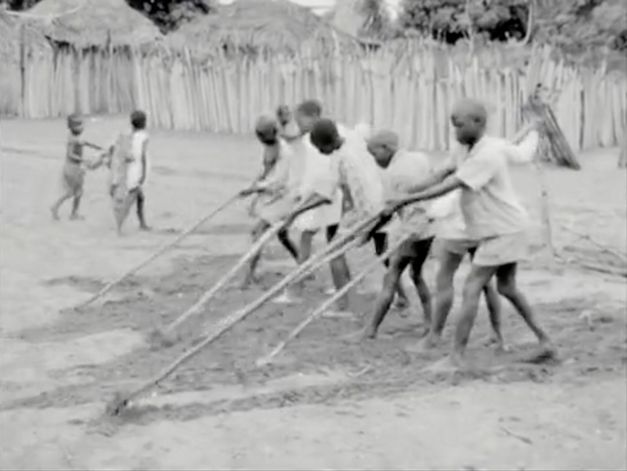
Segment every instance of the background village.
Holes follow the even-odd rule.
[[[339,0],[323,12],[285,0],[237,0],[228,4],[204,1],[43,0],[0,0],[0,170],[2,194],[0,244],[0,469],[315,469],[626,469],[626,387],[627,167],[627,7],[619,0],[394,1],[397,15],[390,15],[383,1]],[[320,99],[328,115],[351,126],[361,122],[398,131],[403,147],[428,152],[435,162],[442,161],[454,142],[448,111],[461,96],[474,96],[488,104],[490,133],[512,137],[533,114],[548,123],[536,164],[516,170],[514,183],[534,221],[534,251],[520,279],[560,350],[560,360],[548,365],[495,365],[482,353],[489,330],[484,306],[473,334],[474,353],[487,368],[474,376],[452,376],[426,372],[424,367],[443,355],[445,348],[420,355],[407,352],[420,318],[413,310],[391,314],[376,344],[349,345],[340,338],[356,326],[340,319],[317,319],[292,342],[271,366],[256,362],[284,339],[323,298],[330,284],[328,270],[318,270],[304,306],[263,306],[142,398],[122,417],[102,413],[117,391],[137,388],[191,348],[190,340],[263,294],[294,267],[274,243],[263,262],[263,285],[243,292],[232,283],[183,328],[184,340],[156,351],[146,346],[146,333],[179,317],[250,248],[250,221],[245,203],[234,205],[83,309],[73,309],[139,264],[246,185],[259,172],[262,152],[252,133],[256,119],[283,104],[293,106],[308,98]],[[74,112],[86,116],[85,138],[109,146],[135,108],[147,112],[153,172],[147,209],[154,231],[145,234],[130,227],[128,237],[116,238],[104,170],[87,174],[83,222],[50,222],[49,207],[56,194],[65,149],[66,117]],[[366,316],[382,280],[382,267],[367,275],[357,300]],[[510,343],[524,345],[531,338],[509,307],[504,312],[504,332]],[[356,272],[373,258],[368,247],[349,256]],[[432,280],[436,261],[428,260],[425,270]]]

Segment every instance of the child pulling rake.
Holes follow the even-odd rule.
[[[106,410],[109,415],[119,415],[131,402],[159,384],[180,366],[191,359],[238,323],[242,321],[280,293],[287,287],[306,276],[318,267],[332,259],[340,256],[362,241],[357,238],[364,233],[371,233],[373,227],[379,220],[379,214],[358,223],[349,230],[347,234],[338,238],[287,275],[270,289],[257,299],[241,309],[221,319],[216,325],[209,329],[197,344],[193,348],[182,355],[154,377],[127,394],[117,393],[107,406]],[[225,282],[221,280],[206,292],[198,303],[188,310],[169,326],[166,332],[170,333],[179,325],[193,314],[199,312],[200,301],[213,295]],[[373,268],[369,266],[367,271],[361,274],[350,284],[346,286],[325,303],[327,307],[361,280]],[[272,236],[272,232],[279,230],[282,226],[278,223],[269,232],[268,239]],[[235,265],[238,267],[245,262],[246,255]],[[262,244],[254,247],[257,251]],[[318,313],[314,313],[313,317],[317,317]]]

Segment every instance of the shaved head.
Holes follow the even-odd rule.
[[[277,121],[272,117],[264,115],[258,118],[255,127],[255,133],[258,138],[263,144],[269,145],[276,144],[279,130]]]
[[[310,138],[311,142],[322,154],[329,155],[342,146],[342,139],[336,124],[331,119],[321,119],[316,121],[311,131]]]
[[[367,143],[369,152],[373,155],[378,165],[384,168],[388,167],[391,161],[391,160],[398,150],[399,146],[399,137],[395,132],[388,130],[381,130],[376,132],[368,139]]]
[[[451,122],[455,129],[457,139],[462,145],[472,146],[482,137],[485,131],[487,120],[487,110],[485,106],[477,100],[467,98],[458,101],[453,108],[451,115]]]

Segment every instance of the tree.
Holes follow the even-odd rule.
[[[361,0],[357,6],[358,12],[364,19],[359,32],[360,36],[383,39],[389,36],[391,32],[391,18],[382,0]]]
[[[484,36],[492,40],[506,40],[512,38],[523,38],[526,32],[529,8],[527,0],[403,0],[399,20],[400,25],[405,29],[414,29],[438,39],[453,43],[460,39],[477,34]]]
[[[126,0],[131,7],[144,13],[165,33],[174,30],[184,23],[200,15],[211,13],[215,11],[216,7],[214,0]]]

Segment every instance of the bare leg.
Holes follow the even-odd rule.
[[[332,260],[330,263],[330,268],[335,288],[339,290],[351,281],[351,277],[350,270],[345,255],[340,255]],[[349,296],[345,295],[337,301],[336,305],[338,310],[345,311],[349,309]],[[338,227],[337,225],[333,225],[326,228],[326,234],[327,242],[330,243],[334,238],[337,233]]]
[[[70,219],[75,220],[82,219],[82,218],[79,214],[79,209],[81,200],[83,193],[82,189],[78,191],[73,195],[73,201],[72,210],[71,214]]]
[[[136,203],[137,207],[137,214],[140,225],[140,229],[144,231],[149,231],[150,229],[146,222],[145,215],[145,196],[141,187],[137,188],[137,199]]]
[[[403,272],[409,263],[411,258],[400,255],[393,255],[390,261],[390,264],[384,277],[382,289],[375,303],[375,308],[369,325],[364,329],[362,338],[375,338],[379,327],[387,314],[392,303],[396,289],[396,286]]]
[[[376,255],[379,256],[383,255],[386,251],[388,247],[387,235],[384,231],[380,233],[375,233],[372,238],[375,250]],[[403,285],[401,279],[399,279],[396,289],[397,298],[396,301],[396,306],[400,309],[405,309],[409,304],[409,299],[406,293]],[[389,267],[389,259],[385,259],[383,262],[385,267]]]
[[[440,258],[440,263],[439,270],[436,277],[436,291],[434,317],[429,332],[422,345],[423,349],[428,349],[432,348],[439,343],[449,313],[452,307],[454,299],[454,276],[464,256],[448,251],[442,251]]]
[[[412,249],[414,256],[411,260],[411,276],[423,309],[423,313],[425,322],[429,331],[432,323],[432,310],[431,293],[422,275],[422,268],[428,256],[432,243],[433,239],[419,240],[412,241]]]
[[[477,313],[480,296],[484,288],[496,271],[497,267],[488,267],[478,266],[473,264],[471,270],[466,279],[463,294],[463,303],[460,317],[456,327],[453,352],[450,358],[456,366],[462,366],[464,354]]]
[[[490,323],[493,331],[494,341],[496,344],[497,351],[505,351],[506,348],[502,334],[501,323],[501,304],[499,294],[490,281],[484,288],[483,291],[489,313]]]
[[[252,257],[248,264],[247,270],[242,285],[243,289],[249,286],[257,281],[256,275],[256,271],[259,261],[261,257],[261,249]],[[268,230],[270,226],[267,222],[263,221],[259,221],[254,227],[251,233],[252,239],[252,243],[254,243]]]
[[[281,229],[277,235],[278,239],[283,246],[290,254],[298,262],[298,252],[294,244],[289,237],[289,233],[287,229]]]
[[[502,310],[500,297],[492,282],[488,282],[483,290],[484,295],[489,314],[489,318],[493,333],[493,339],[496,344],[497,351],[505,351],[506,348],[502,334],[501,325],[501,314]],[[474,257],[476,250],[475,248],[468,250],[472,261]]]
[[[59,211],[61,205],[67,200],[73,197],[75,193],[71,192],[68,192],[64,194],[52,205],[51,210],[52,216],[54,220],[59,220],[58,210]]]
[[[498,292],[509,300],[537,338],[541,346],[551,349],[551,341],[547,333],[541,327],[536,319],[532,309],[523,293],[518,289],[516,281],[517,263],[512,263],[498,267],[496,272]]]

